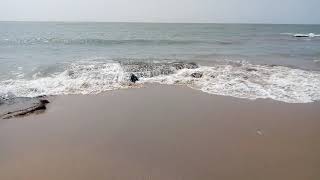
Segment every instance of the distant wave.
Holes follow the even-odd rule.
[[[162,39],[156,40],[150,39],[152,40],[144,39],[117,40],[107,39],[97,39],[93,38],[81,39],[72,39],[52,38],[31,38],[27,39],[12,39],[14,40],[6,39],[0,40],[0,43],[6,44],[23,45],[44,44],[55,44],[76,45],[178,45],[199,44],[214,44],[229,45],[233,43],[234,42],[228,41],[221,41],[219,40],[215,41],[211,41],[189,40],[172,40]]]
[[[308,37],[309,38],[320,37],[320,34],[308,33],[308,34],[294,33],[281,33],[284,35],[289,35],[295,37],[303,37],[301,38],[306,37],[304,38]]]
[[[40,72],[35,72],[32,79],[25,79],[23,78],[0,81],[0,94],[3,98],[10,97],[34,97],[42,95],[83,94],[94,94],[109,90],[136,87],[131,85],[129,78],[132,73],[139,77],[138,85],[142,85],[145,83],[158,83],[172,85],[183,85],[212,94],[251,99],[268,98],[289,103],[306,103],[320,100],[320,72],[308,71],[281,66],[255,65],[244,62],[235,62],[223,64],[216,64],[209,66],[201,66],[193,63],[175,62],[138,62],[134,61],[122,62],[113,61],[107,62],[90,61],[86,62],[76,62],[66,65],[63,70],[44,75]]]

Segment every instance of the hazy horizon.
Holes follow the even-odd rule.
[[[172,23],[225,23],[248,24],[320,24],[320,11],[317,10],[320,5],[320,1],[314,0],[308,0],[308,2],[301,0],[284,0],[280,1],[272,0],[262,0],[258,1],[250,0],[229,0],[225,1],[217,0],[177,0],[173,2],[166,0],[159,1],[157,0],[138,0],[134,1],[124,0],[81,0],[74,2],[71,0],[31,0],[27,2],[20,0],[2,0],[0,3],[0,21],[11,21],[72,22],[113,22]]]
[[[0,22],[17,22],[44,23],[133,23],[140,24],[138,23],[145,24],[242,24],[246,25],[245,24],[251,25],[249,24],[256,25],[320,25],[320,23],[270,23],[248,22],[250,23],[244,22],[162,22],[158,21],[153,22],[149,21],[124,21],[84,21],[68,20],[62,21],[64,20],[47,20],[49,21],[41,20],[0,20]]]

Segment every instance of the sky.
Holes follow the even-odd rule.
[[[287,24],[320,24],[320,0],[0,0],[0,21],[87,21],[120,22],[167,22],[171,23],[178,22],[211,23],[264,23]]]

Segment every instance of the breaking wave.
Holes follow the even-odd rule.
[[[65,66],[63,70],[49,74],[44,74],[40,71],[33,74],[31,79],[11,79],[0,82],[0,97],[7,98],[11,96],[16,97],[34,97],[44,95],[85,94],[96,94],[104,91],[135,87],[130,81],[130,76],[133,74],[139,78],[138,87],[146,83],[157,83],[171,85],[184,85],[211,94],[228,96],[251,99],[268,98],[289,103],[306,103],[320,100],[320,73],[315,71],[308,71],[281,66],[259,65],[250,64],[246,62],[217,63],[210,66],[202,66],[194,63],[178,62],[145,62],[129,61],[123,62],[111,61],[105,62],[91,61],[71,63]]]
[[[309,34],[294,33],[281,33],[284,35],[289,35],[295,37],[309,38],[320,37],[320,34],[308,33]]]

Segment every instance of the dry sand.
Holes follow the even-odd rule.
[[[0,180],[134,180],[214,180],[320,180],[320,103],[304,104],[289,104],[267,100],[259,100],[255,101],[210,95],[184,87],[162,86],[152,86],[147,88],[114,91],[96,95],[89,95],[63,96],[55,97],[45,113],[21,118],[6,120],[0,120]]]

